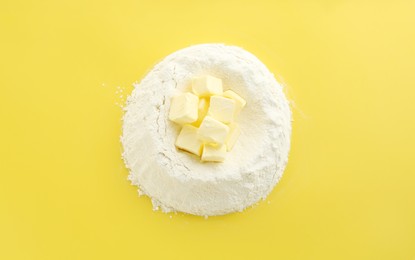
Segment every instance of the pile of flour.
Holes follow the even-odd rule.
[[[121,139],[124,150],[123,155],[126,166],[130,171],[129,178],[133,184],[138,186],[140,194],[150,196],[155,209],[160,209],[165,212],[176,211],[205,216],[220,215],[242,210],[267,196],[281,177],[287,162],[290,145],[291,125],[291,112],[281,86],[267,68],[253,55],[238,47],[219,44],[202,44],[180,50],[168,56],[153,68],[135,88],[128,98],[124,116],[123,131]],[[174,143],[181,127],[167,120],[172,95],[190,91],[191,79],[204,75],[211,75],[223,79],[224,90],[232,89],[246,100],[247,104],[238,119],[241,129],[241,134],[235,146],[223,163],[202,163],[197,157],[176,149]]]

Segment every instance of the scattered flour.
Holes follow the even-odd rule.
[[[124,149],[123,156],[126,166],[130,171],[129,180],[139,188],[139,193],[151,197],[154,209],[160,209],[165,212],[177,211],[204,216],[221,215],[242,210],[267,196],[281,177],[286,165],[290,146],[291,126],[291,112],[281,86],[270,72],[255,56],[240,48],[221,44],[202,44],[180,50],[168,56],[151,70],[139,84],[134,84],[135,88],[127,100],[121,141]],[[222,79],[225,90],[230,88],[246,99],[247,104],[238,119],[241,129],[241,134],[236,145],[223,163],[201,163],[197,157],[181,151],[177,151],[174,144],[180,127],[168,120],[168,113],[172,96],[190,90],[191,79],[203,75],[211,75]]]
[[[116,89],[115,93],[117,96],[118,97],[118,101],[115,102],[115,105],[121,108],[124,108],[125,100],[125,98],[123,92],[126,89],[123,87],[117,86]]]

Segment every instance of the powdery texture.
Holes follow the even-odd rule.
[[[177,211],[204,216],[221,215],[242,210],[267,196],[281,177],[287,162],[290,145],[291,125],[291,112],[281,86],[270,72],[255,56],[240,48],[221,44],[202,44],[182,49],[168,56],[151,70],[135,88],[128,100],[124,117],[123,132],[121,139],[124,149],[123,157],[130,172],[129,179],[133,184],[139,186],[139,193],[151,197],[155,209],[161,208],[164,212]],[[172,95],[190,91],[191,79],[204,75],[211,75],[222,79],[225,90],[230,88],[247,100],[247,104],[239,116],[238,122],[242,131],[238,141],[223,163],[201,163],[198,157],[176,149],[174,142],[180,130],[179,126],[167,120]]]

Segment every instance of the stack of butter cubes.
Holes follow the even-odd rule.
[[[222,80],[212,76],[204,76],[193,79],[192,84],[192,92],[183,93],[172,98],[168,119],[183,126],[175,142],[176,147],[199,156],[203,162],[224,162],[227,152],[231,151],[237,140],[240,134],[240,129],[236,122],[237,117],[241,110],[246,105],[246,101],[232,90],[223,91]]]

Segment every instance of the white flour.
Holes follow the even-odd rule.
[[[202,216],[220,215],[242,210],[267,196],[281,177],[287,162],[290,145],[291,125],[291,112],[281,87],[266,67],[254,56],[241,48],[219,44],[202,44],[180,50],[168,56],[154,67],[136,87],[127,101],[121,140],[124,148],[123,158],[130,172],[129,178],[133,184],[138,186],[141,194],[149,196],[152,200],[155,209],[161,208],[164,212],[179,211]],[[246,99],[247,104],[238,119],[241,129],[241,134],[236,145],[223,163],[201,163],[198,158],[176,149],[174,143],[180,127],[168,120],[168,115],[171,97],[175,94],[190,90],[191,79],[203,75],[211,75],[222,79],[225,90],[230,88]]]

